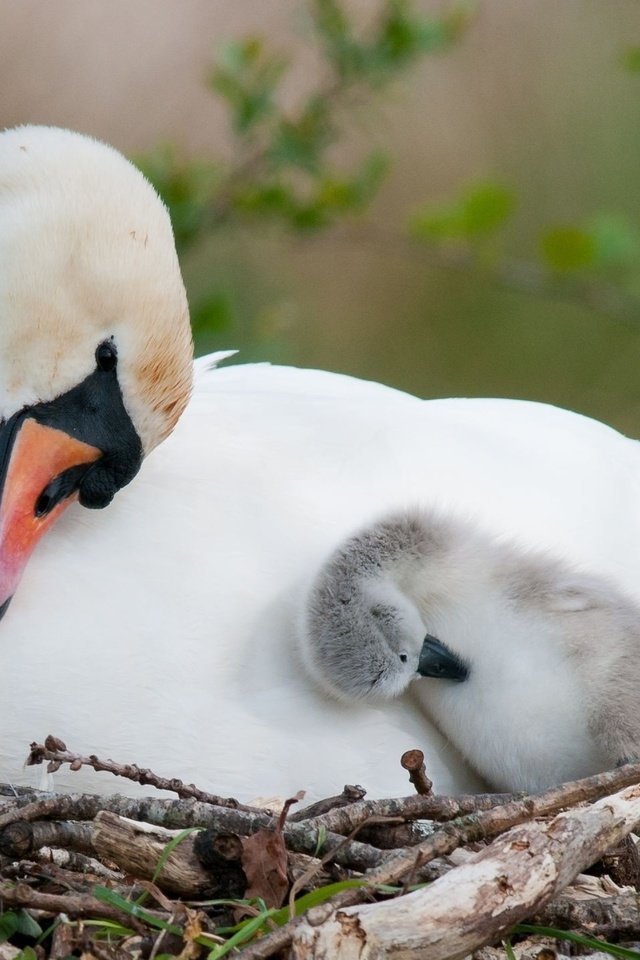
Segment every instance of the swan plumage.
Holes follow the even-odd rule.
[[[479,782],[451,744],[441,737],[408,695],[384,704],[339,704],[317,690],[299,661],[295,641],[301,599],[323,561],[346,536],[386,512],[416,503],[465,512],[489,529],[506,531],[531,547],[552,549],[637,594],[638,544],[640,543],[638,445],[591,419],[528,401],[422,401],[390,388],[335,374],[265,365],[212,366],[211,357],[197,361],[192,397],[171,435],[157,446],[187,396],[185,302],[165,213],[137,172],[127,176],[110,149],[91,143],[91,163],[86,162],[85,138],[28,128],[28,136],[44,145],[37,155],[46,171],[47,144],[58,136],[67,145],[58,173],[73,194],[70,210],[84,215],[67,224],[65,203],[57,202],[52,225],[46,174],[34,174],[39,185],[28,208],[31,243],[18,243],[20,217],[1,217],[15,189],[14,164],[22,164],[26,133],[23,129],[0,135],[0,244],[12,254],[15,270],[0,264],[0,358],[21,384],[5,373],[3,412],[7,422],[74,390],[74,379],[93,377],[110,385],[111,404],[122,371],[122,403],[147,455],[131,484],[120,490],[114,480],[106,494],[114,499],[105,510],[88,511],[67,498],[57,508],[0,626],[0,779],[33,783],[33,771],[22,769],[29,742],[51,732],[65,739],[70,748],[142,764],[243,800],[257,794],[284,795],[304,787],[312,797],[339,791],[345,782],[361,781],[374,795],[406,791],[398,756],[410,746],[425,749],[428,767],[438,790],[468,790]],[[138,247],[138,228],[126,217],[126,240],[146,267],[138,273],[99,240],[103,222],[117,229],[119,218],[107,217],[109,185],[119,197],[113,202],[124,217],[128,203],[157,204],[163,251],[149,242]],[[151,368],[128,355],[168,349],[168,381],[180,384],[178,405],[158,421]],[[87,254],[99,251],[89,270],[68,269],[68,261],[51,259],[45,248],[51,229],[74,236]],[[74,789],[114,790],[106,775],[56,773],[56,786]],[[95,367],[101,349],[115,330],[119,367],[108,371]],[[160,308],[167,335],[145,339],[149,306]],[[97,445],[90,445],[79,484],[106,462]],[[59,347],[57,318],[73,361]],[[50,315],[45,294],[53,290],[57,309]],[[99,179],[101,203],[94,208],[94,180]],[[88,230],[97,245],[82,247]],[[113,289],[124,270],[124,289]]]
[[[116,150],[92,138],[54,127],[23,126],[0,133],[0,315],[3,321],[0,360],[0,417],[8,418],[19,408],[55,398],[73,387],[91,371],[95,346],[113,335],[120,346],[118,374],[128,410],[147,453],[171,432],[188,400],[191,380],[192,345],[186,296],[175,251],[169,214],[144,176]]]
[[[640,726],[636,696],[640,681],[640,607],[609,582],[543,553],[524,550],[513,542],[490,535],[466,520],[431,511],[411,510],[381,519],[340,544],[315,578],[303,608],[299,638],[304,661],[318,685],[344,701],[389,699],[408,690],[481,775],[498,789],[534,792],[559,782],[593,774],[640,756]]]

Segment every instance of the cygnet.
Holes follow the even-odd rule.
[[[612,767],[640,755],[640,712],[637,705],[640,680],[640,609],[604,578],[587,574],[563,561],[487,534],[470,521],[433,512],[415,510],[383,519],[343,542],[322,567],[306,596],[300,631],[300,652],[311,675],[324,691],[343,701],[395,698],[408,688],[434,722],[484,778],[497,789],[533,791]]]

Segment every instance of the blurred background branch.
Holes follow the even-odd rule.
[[[323,74],[310,94],[287,111],[278,100],[279,87],[290,65],[287,58],[271,48],[264,38],[254,34],[226,44],[208,78],[211,91],[224,99],[236,140],[234,158],[229,162],[188,162],[169,145],[137,159],[170,208],[181,254],[233,219],[278,220],[287,230],[307,233],[327,229],[366,211],[377,194],[390,163],[390,151],[370,150],[355,169],[345,173],[331,162],[330,150],[343,136],[342,124],[351,120],[354,110],[372,100],[423,56],[448,50],[471,23],[476,5],[470,0],[456,0],[438,16],[424,17],[411,0],[376,0],[374,24],[363,37],[339,0],[308,0],[314,39],[323,60]],[[385,245],[388,255],[422,257],[426,263],[462,274],[478,273],[497,286],[531,296],[576,303],[626,325],[640,325],[640,298],[632,288],[640,264],[640,233],[626,217],[605,211],[581,223],[550,224],[536,237],[537,258],[529,261],[508,259],[502,233],[517,208],[516,192],[500,182],[487,181],[464,186],[450,202],[437,206],[419,204],[409,220],[406,234],[384,231],[374,224],[341,232],[336,242]],[[220,315],[218,298],[205,290],[193,305],[196,335],[216,326]],[[631,72],[640,72],[640,50],[632,47],[625,52],[621,66]]]
[[[411,0],[379,0],[374,24],[368,35],[361,38],[338,0],[309,0],[314,39],[323,60],[323,73],[312,91],[290,110],[285,109],[278,100],[279,86],[289,66],[286,56],[272,50],[263,37],[254,35],[226,44],[209,76],[210,89],[225,100],[236,139],[234,159],[229,163],[193,164],[180,159],[171,147],[163,147],[139,161],[171,209],[178,243],[183,252],[205,232],[226,223],[232,215],[275,218],[294,230],[312,230],[329,226],[346,214],[363,211],[375,195],[387,168],[387,157],[379,150],[369,152],[352,173],[338,171],[329,156],[330,149],[340,140],[342,123],[349,123],[349,112],[391,83],[422,56],[447,49],[465,28],[474,10],[470,0],[456,0],[441,16],[428,18],[417,13]]]
[[[504,395],[548,400],[601,418],[640,435],[640,96],[640,8],[636,0],[542,0],[526,5],[519,0],[271,0],[181,0],[180,5],[114,0],[118,15],[100,0],[60,0],[54,5],[0,0],[4,31],[0,35],[0,123],[45,122],[74,127],[114,143],[141,163],[170,206],[191,306],[197,351],[238,346],[240,362],[258,359],[324,367],[390,383],[423,396]]]

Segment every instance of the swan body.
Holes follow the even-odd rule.
[[[381,520],[340,545],[315,580],[304,608],[299,641],[307,668],[320,685],[343,700],[392,698],[409,688],[431,717],[487,781],[498,789],[533,791],[610,768],[640,754],[640,723],[636,697],[640,682],[640,607],[603,578],[594,577],[542,553],[529,552],[482,532],[471,523],[437,513],[415,510]]]
[[[438,790],[466,790],[478,785],[451,742],[438,734],[410,693],[390,702],[341,704],[320,692],[299,661],[295,641],[301,596],[325,558],[348,534],[389,510],[420,500],[475,517],[487,529],[507,530],[516,540],[556,551],[629,585],[637,562],[632,526],[636,498],[624,495],[637,463],[637,446],[599,424],[541,405],[503,401],[420,401],[380,386],[326,373],[253,365],[208,370],[206,360],[198,362],[193,397],[173,434],[143,464],[138,477],[103,511],[91,512],[73,504],[39,546],[0,628],[0,691],[3,707],[0,753],[6,759],[2,778],[31,783],[32,771],[21,769],[28,743],[52,731],[72,748],[132,761],[243,799],[306,789],[310,798],[340,790],[344,782],[362,782],[374,796],[408,789],[397,759],[406,748],[421,747]],[[115,789],[110,777],[58,772],[55,784],[68,789]],[[584,477],[597,477],[603,487],[588,491]],[[604,517],[594,517],[593,502],[602,503]],[[509,482],[501,477],[509,460]]]
[[[307,789],[309,798],[334,793],[346,782],[361,781],[373,796],[407,791],[398,758],[407,747],[422,747],[437,790],[466,790],[478,785],[478,778],[407,693],[386,703],[340,703],[318,690],[301,663],[295,640],[301,597],[326,556],[355,529],[414,503],[467,513],[488,529],[508,532],[527,546],[551,549],[637,596],[640,464],[637,445],[595,421],[544,405],[509,401],[423,401],[385,387],[330,373],[257,365],[212,368],[212,357],[197,361],[191,398],[190,336],[183,292],[166,212],[139,173],[108,147],[67,132],[25,128],[0,134],[0,315],[1,400],[5,422],[0,432],[0,614],[0,780],[33,784],[33,771],[22,767],[29,743],[53,732],[75,750],[131,761],[240,799]],[[138,792],[138,788],[105,775],[61,770],[55,776],[56,788]]]

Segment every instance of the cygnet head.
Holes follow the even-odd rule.
[[[89,137],[54,128],[27,126],[0,133],[0,517],[0,612],[5,610],[34,544],[76,495],[85,506],[102,507],[135,475],[143,457],[172,431],[189,398],[192,373],[192,344],[187,305],[168,213],[144,176],[115,150]]]
[[[414,679],[428,676],[456,682],[465,681],[469,672],[468,665],[436,637],[429,633],[417,605],[402,585],[405,572],[412,574],[416,563],[437,550],[442,531],[436,523],[430,532],[417,517],[403,516],[383,521],[353,537],[340,546],[323,567],[313,584],[303,611],[300,633],[300,651],[311,676],[327,693],[344,700],[393,698],[402,694]]]

